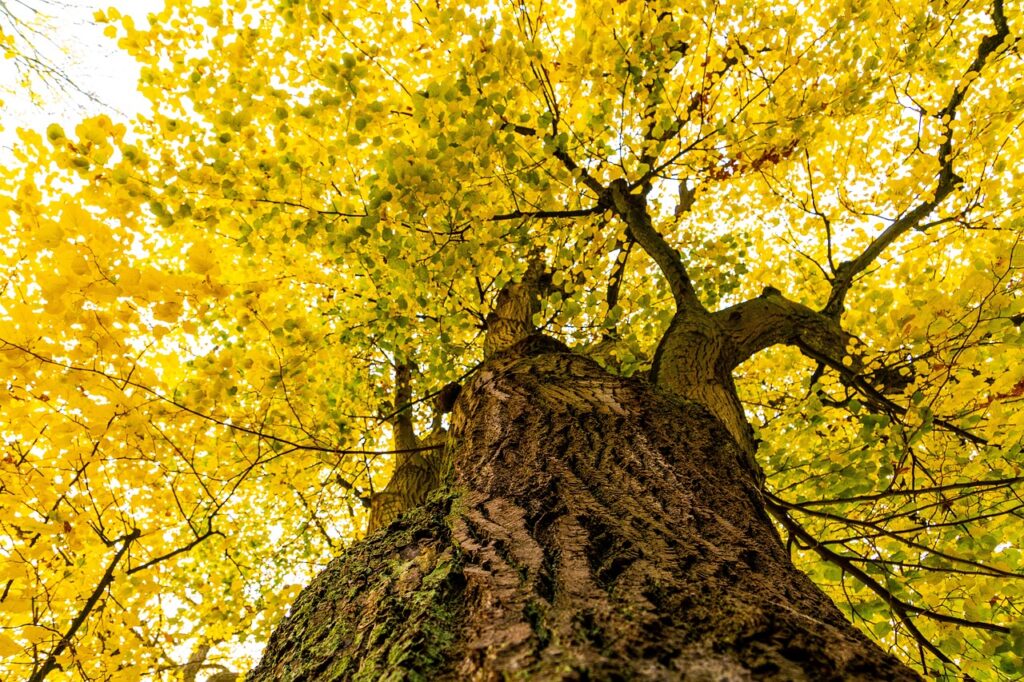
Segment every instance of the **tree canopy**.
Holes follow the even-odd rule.
[[[1020,7],[1002,0],[811,2],[618,0],[559,5],[530,2],[329,3],[316,0],[169,2],[144,28],[111,8],[95,17],[143,67],[139,88],[154,110],[133,120],[85,119],[74,129],[26,130],[0,176],[0,668],[34,679],[139,679],[246,669],[302,585],[365,527],[367,498],[388,481],[394,412],[410,409],[423,432],[434,416],[429,397],[480,364],[485,321],[500,290],[542,260],[553,282],[534,321],[545,331],[621,375],[644,374],[678,303],[690,299],[714,311],[777,292],[841,324],[849,344],[834,355],[788,338],[739,365],[734,380],[756,434],[767,499],[794,556],[859,627],[917,667],[987,680],[1016,678],[1024,667],[1023,540],[1024,324],[1024,89]],[[614,196],[645,198],[654,241],[628,230]],[[411,366],[412,405],[393,404],[397,366]],[[680,253],[681,270],[650,244]]]

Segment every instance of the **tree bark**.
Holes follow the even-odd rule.
[[[807,577],[794,568],[765,512],[754,476],[738,463],[743,457],[723,424],[703,406],[678,400],[643,380],[617,378],[553,341],[535,336],[493,356],[473,377],[456,403],[449,445],[455,479],[428,502],[340,556],[299,596],[288,619],[278,627],[250,680],[435,679],[497,680],[509,677],[551,680],[913,680],[917,675],[861,635]]]

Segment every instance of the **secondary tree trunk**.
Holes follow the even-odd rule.
[[[450,447],[456,479],[429,502],[343,554],[302,593],[248,680],[422,679],[667,680],[912,680],[918,676],[863,637],[811,581],[793,567],[763,508],[753,477],[740,466],[738,448],[721,423],[700,405],[675,401],[643,381],[618,378],[552,342],[534,337],[492,358],[466,386],[456,405]]]

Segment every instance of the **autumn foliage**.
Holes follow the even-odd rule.
[[[139,85],[153,109],[133,121],[91,117],[73,128],[24,129],[0,174],[0,666],[13,679],[166,679],[248,669],[299,589],[342,547],[362,537],[368,499],[389,477],[394,366],[413,362],[414,415],[423,431],[434,415],[426,398],[480,363],[483,324],[499,290],[539,257],[554,275],[536,321],[544,330],[624,376],[645,372],[674,310],[669,285],[588,182],[621,180],[648,194],[655,227],[680,254],[702,303],[714,311],[773,288],[817,311],[831,304],[851,338],[845,357],[815,359],[783,346],[757,354],[735,372],[739,392],[756,432],[769,501],[793,523],[779,529],[801,567],[870,635],[917,667],[982,680],[1015,679],[1023,668],[1024,386],[1024,86],[1019,5],[994,2],[587,2],[566,11],[551,3],[351,3],[225,0],[201,6],[172,0],[145,28],[109,9],[95,17],[143,67]],[[829,298],[848,263],[862,263],[838,305]]]

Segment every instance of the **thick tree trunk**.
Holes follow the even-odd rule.
[[[851,627],[827,597],[792,565],[763,508],[753,476],[741,466],[738,448],[722,424],[701,405],[677,402],[642,381],[617,378],[551,342],[533,337],[494,357],[478,371],[456,403],[450,447],[456,479],[429,502],[343,554],[302,593],[248,680],[307,679],[500,679],[829,680],[910,680],[918,677]]]

